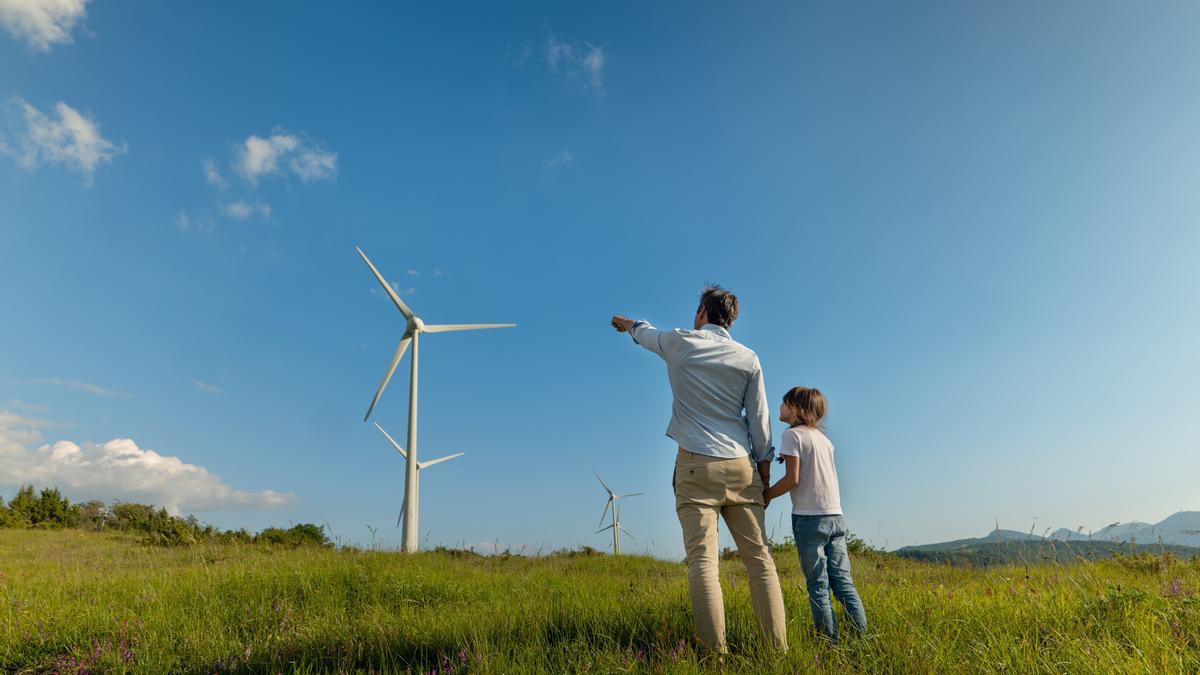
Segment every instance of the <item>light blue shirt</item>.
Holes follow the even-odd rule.
[[[774,455],[764,380],[758,358],[753,351],[733,340],[727,330],[714,324],[705,324],[698,330],[660,331],[645,321],[637,321],[629,331],[635,342],[662,357],[666,363],[673,396],[672,415],[666,434],[686,450],[698,454],[722,458],[751,457],[754,462],[770,461]]]

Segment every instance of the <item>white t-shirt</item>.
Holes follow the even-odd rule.
[[[784,434],[779,454],[783,456],[797,456],[800,462],[800,483],[790,491],[794,515],[841,515],[840,493],[834,458],[834,448],[831,442],[819,429],[803,426],[797,426],[788,429]]]

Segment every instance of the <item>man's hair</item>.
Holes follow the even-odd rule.
[[[797,413],[797,421],[804,426],[819,428],[827,410],[827,402],[822,393],[817,388],[794,387],[785,394],[783,398],[784,403],[794,408]]]
[[[736,295],[718,285],[711,285],[704,288],[701,294],[699,308],[707,309],[707,317],[708,323],[715,324],[727,329],[732,326],[738,315],[739,304]]]

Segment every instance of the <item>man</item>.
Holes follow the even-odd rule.
[[[765,536],[764,488],[770,484],[770,464],[774,454],[763,376],[756,353],[731,339],[728,330],[739,314],[736,295],[718,286],[704,288],[691,330],[659,331],[648,323],[614,315],[612,325],[619,332],[628,332],[637,344],[661,356],[666,363],[674,401],[667,435],[678,444],[673,486],[687,556],[689,587],[697,633],[702,643],[717,653],[726,653],[724,610],[718,571],[717,515],[723,517],[748,573],[752,602],[757,621],[771,648],[787,651],[784,605],[775,566]]]

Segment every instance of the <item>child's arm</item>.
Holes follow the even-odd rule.
[[[771,500],[790,491],[798,485],[800,480],[800,458],[792,455],[783,456],[785,467],[785,472],[783,477],[766,491],[764,497],[765,501],[769,504]]]

